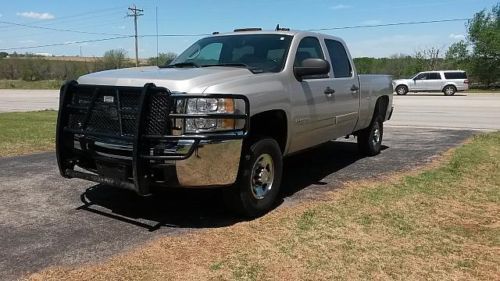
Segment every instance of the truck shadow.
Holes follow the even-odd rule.
[[[234,215],[224,205],[221,190],[202,190],[180,189],[163,190],[155,192],[153,196],[141,197],[130,191],[103,185],[96,185],[87,189],[81,196],[83,205],[77,208],[144,228],[151,232],[164,227],[193,228],[214,228],[228,226],[243,221],[243,219]],[[317,185],[328,186],[327,182],[321,180],[354,163],[363,157],[358,152],[356,143],[346,142],[331,142],[302,153],[285,158],[281,197],[276,207],[289,197],[293,198],[296,193],[307,188],[314,189]],[[327,186],[331,189],[335,187]]]

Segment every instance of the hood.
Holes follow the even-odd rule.
[[[132,86],[141,87],[148,83],[153,83],[157,86],[165,87],[174,92],[203,93],[207,87],[239,79],[251,78],[255,75],[247,69],[232,67],[214,67],[192,68],[161,68],[154,66],[150,67],[146,67],[130,68],[97,72],[82,76],[78,79],[78,83],[85,84],[119,86]]]

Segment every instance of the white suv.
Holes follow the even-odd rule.
[[[444,71],[427,71],[416,74],[413,78],[407,79],[393,80],[393,87],[398,95],[405,95],[409,92],[442,92],[448,96],[454,95],[458,91],[465,91],[469,89],[469,82],[465,71],[457,70],[448,70]]]

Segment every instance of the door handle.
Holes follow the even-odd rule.
[[[325,95],[331,95],[335,93],[335,90],[329,87],[327,87],[324,92]]]

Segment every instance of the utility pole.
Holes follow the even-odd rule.
[[[138,17],[143,15],[143,10],[141,9],[137,9],[137,8],[134,3],[134,5],[133,7],[129,7],[128,9],[131,13],[126,15],[129,17],[133,17],[134,18],[135,38],[135,52],[136,64],[136,68],[139,64],[138,51],[138,40],[137,23],[137,19]]]

